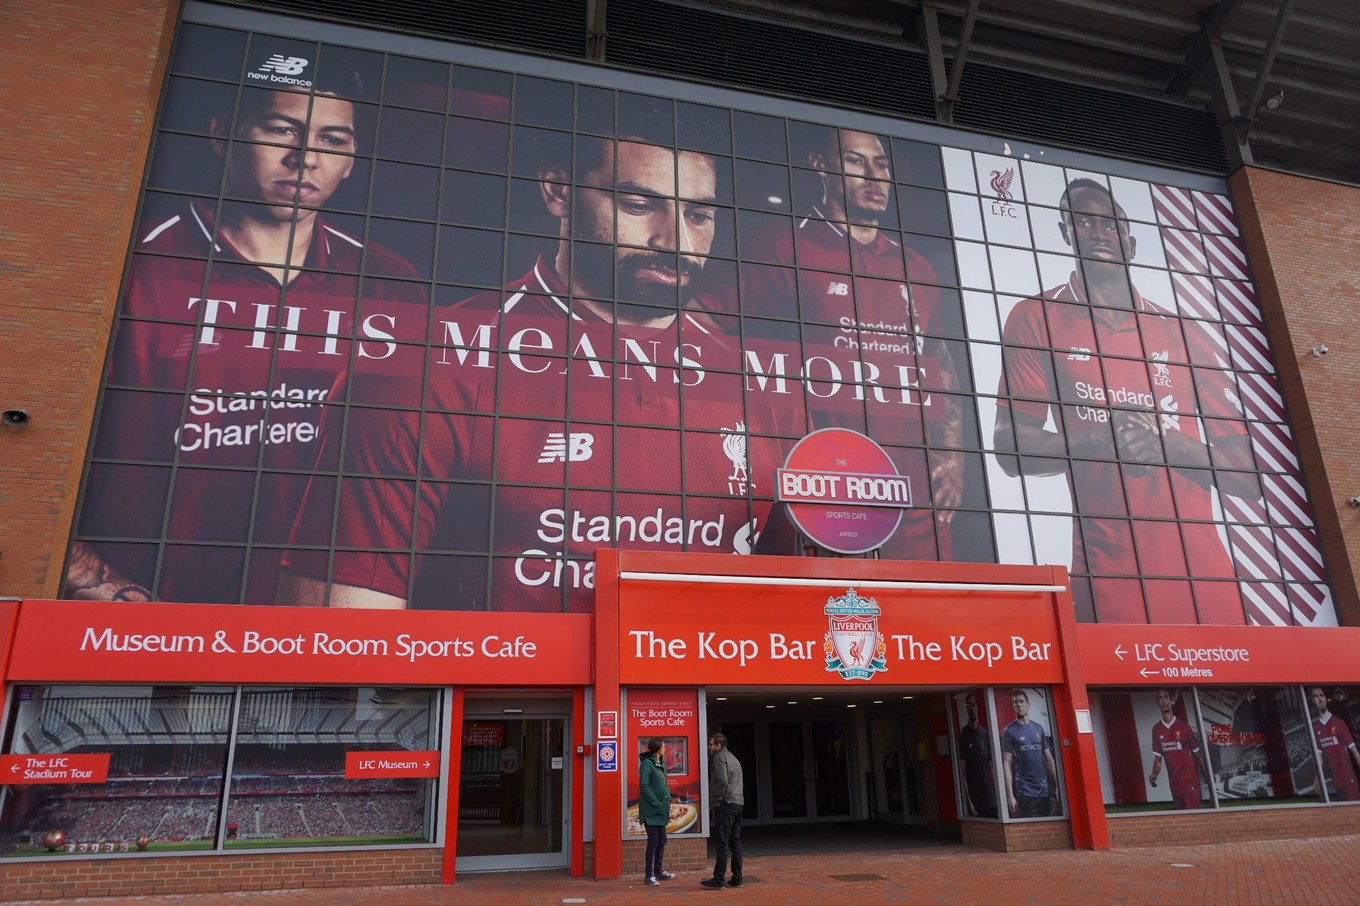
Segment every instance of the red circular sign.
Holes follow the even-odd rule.
[[[903,508],[912,505],[909,479],[899,475],[889,455],[869,437],[847,429],[829,428],[810,433],[794,446],[776,477],[776,499],[786,503],[793,523],[810,540],[829,551],[854,555],[878,549],[891,538],[900,523]]]

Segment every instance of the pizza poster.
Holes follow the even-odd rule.
[[[633,743],[626,771],[627,793],[626,837],[645,837],[646,832],[638,816],[639,794],[639,759],[648,749],[648,741],[655,737],[662,741],[661,759],[665,769],[672,800],[667,830],[668,835],[687,833],[696,835],[700,830],[699,817],[701,810],[701,761],[705,750],[699,738],[697,690],[631,689],[627,697],[627,736]]]

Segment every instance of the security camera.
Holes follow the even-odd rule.
[[[1316,357],[1320,357],[1326,355],[1329,351],[1328,347],[1322,344],[1318,344],[1311,349],[1312,355]]]
[[[11,409],[9,410],[4,410],[0,417],[0,424],[9,427],[22,427],[27,425],[29,421],[29,416],[26,410],[22,409]]]
[[[1352,496],[1348,498],[1348,504],[1352,507],[1360,507],[1360,496]]]

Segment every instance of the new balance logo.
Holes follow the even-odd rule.
[[[1071,361],[1089,361],[1091,357],[1089,348],[1079,347],[1070,347],[1071,351],[1066,358]]]
[[[843,282],[830,282],[827,289],[827,294],[835,296],[849,296],[849,291],[848,283]]]
[[[309,88],[313,85],[310,80],[295,77],[303,73],[309,62],[306,58],[274,54],[257,69],[246,73],[249,79],[293,86],[300,88]]]
[[[284,75],[296,75],[301,73],[310,61],[300,57],[285,57],[280,54],[275,54],[259,67],[259,72],[268,72],[272,71]]]
[[[593,454],[594,436],[588,433],[574,433],[566,434],[555,432],[549,434],[538,460],[539,463],[560,462],[579,462],[589,460]]]

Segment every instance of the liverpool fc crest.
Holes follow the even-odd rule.
[[[885,655],[887,647],[882,634],[878,629],[878,619],[881,609],[874,599],[861,597],[853,588],[843,596],[828,598],[824,611],[828,618],[828,630],[825,635],[824,646],[828,672],[838,672],[845,680],[869,680],[875,672],[886,671]]]

